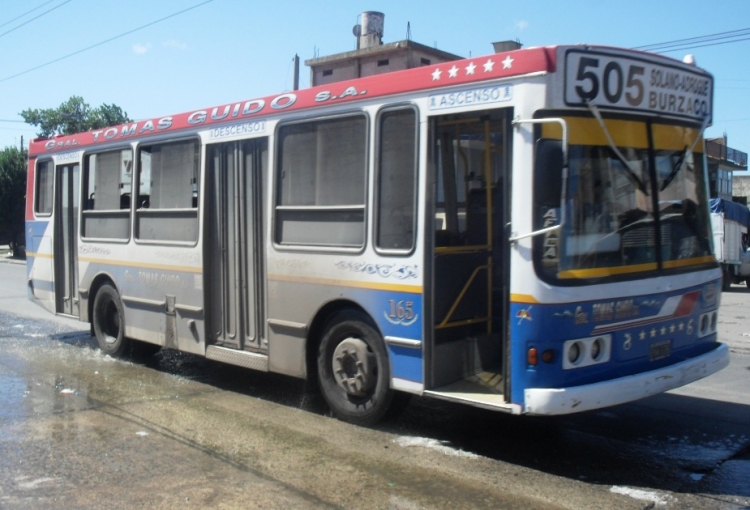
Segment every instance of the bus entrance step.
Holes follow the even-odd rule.
[[[211,345],[206,349],[206,358],[259,371],[268,371],[268,356],[262,354],[225,348]]]
[[[501,373],[483,371],[464,379],[433,390],[425,390],[424,395],[444,400],[467,404],[477,407],[516,414],[520,413],[520,406],[506,402],[503,392],[504,380]]]

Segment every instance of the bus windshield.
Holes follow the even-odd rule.
[[[632,275],[663,269],[673,269],[712,263],[710,221],[708,212],[702,143],[694,143],[701,134],[699,128],[674,125],[616,120],[605,121],[618,151],[612,148],[593,119],[570,118],[571,134],[566,203],[566,221],[561,231],[547,236],[540,251],[544,276],[551,279],[570,280]]]

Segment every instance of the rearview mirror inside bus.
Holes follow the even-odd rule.
[[[536,142],[534,175],[535,187],[534,199],[537,206],[552,208],[560,207],[562,191],[563,157],[562,143],[558,140],[545,139],[541,139]]]

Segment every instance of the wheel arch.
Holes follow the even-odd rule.
[[[85,322],[92,323],[93,311],[93,307],[96,295],[101,287],[106,284],[110,285],[117,291],[118,295],[122,296],[121,292],[114,279],[111,275],[105,272],[103,272],[98,274],[92,279],[87,296],[85,305],[80,310],[85,310],[86,316],[80,318]]]

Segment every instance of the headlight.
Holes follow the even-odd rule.
[[[608,334],[581,339],[569,340],[563,343],[563,369],[571,369],[584,367],[607,362],[611,359],[611,350],[612,336]]]
[[[700,315],[699,322],[698,337],[701,338],[717,332],[718,314],[717,309]]]

